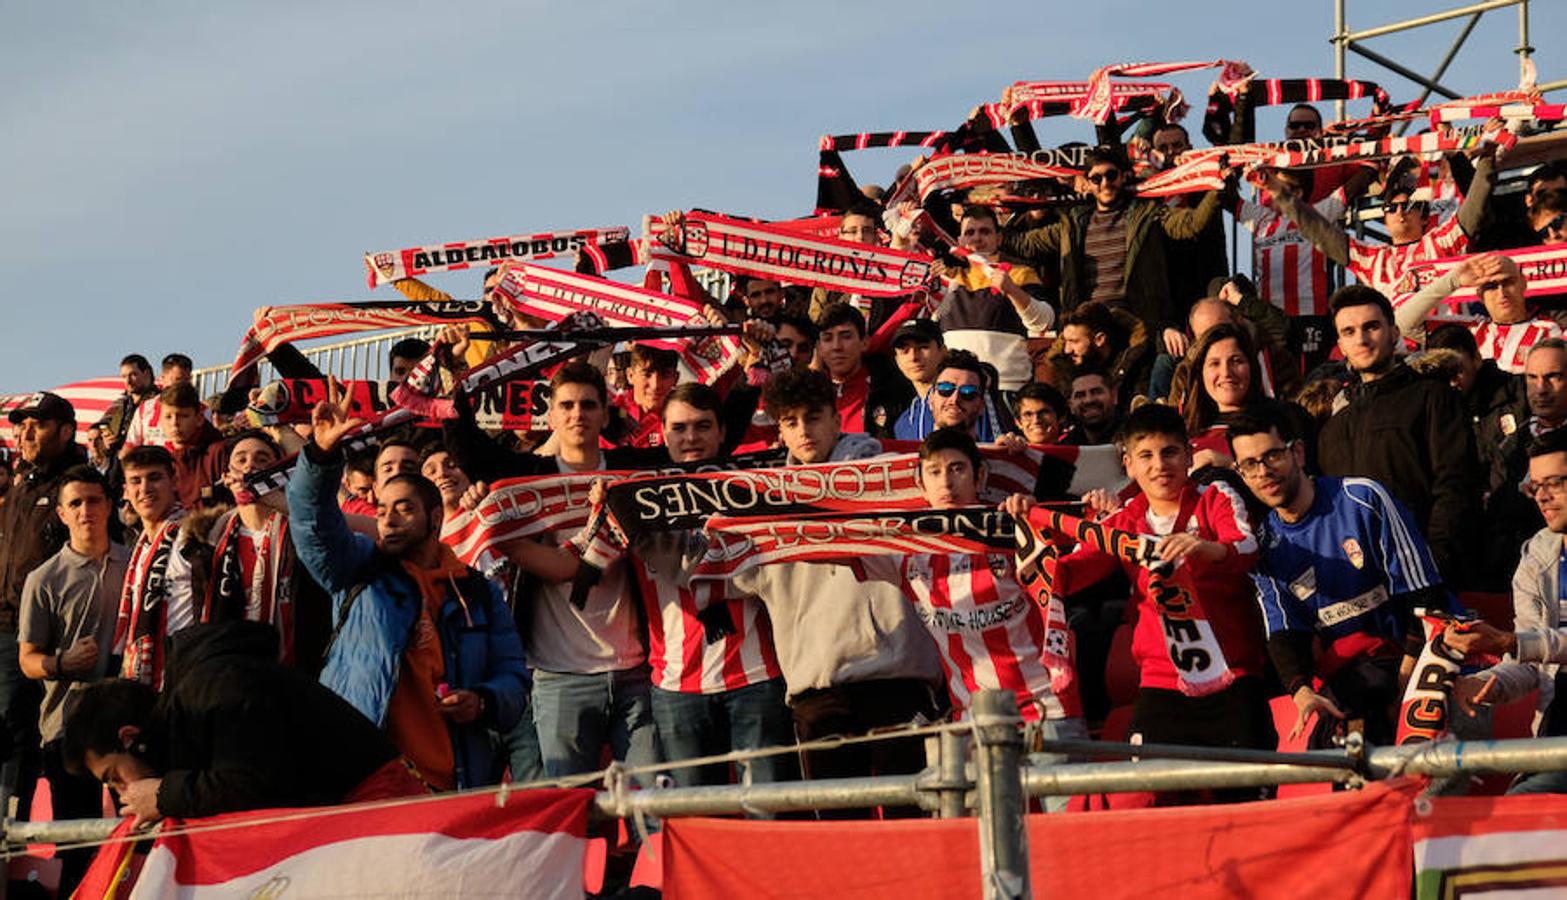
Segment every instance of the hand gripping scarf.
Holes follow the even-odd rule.
[[[1115,76],[1128,77],[1150,77],[1176,72],[1207,68],[1222,68],[1215,85],[1219,90],[1232,95],[1246,89],[1246,84],[1254,73],[1247,63],[1239,61],[1214,60],[1202,62],[1118,64],[1099,68],[1090,75],[1086,97],[1081,106],[1072,113],[1074,117],[1102,123],[1108,120],[1115,107],[1114,89],[1110,79]]]
[[[133,549],[120,599],[114,644],[123,654],[121,677],[148,685],[158,690],[162,689],[164,667],[164,642],[166,637],[169,601],[168,568],[176,547],[184,510],[177,509],[153,536],[144,534]]]
[[[1188,697],[1208,695],[1228,687],[1234,680],[1234,673],[1228,666],[1218,641],[1203,609],[1189,570],[1185,567],[1157,561],[1158,538],[1110,528],[1045,507],[1036,507],[1026,521],[1033,541],[1042,542],[1062,539],[1091,547],[1109,555],[1138,564],[1148,570],[1150,598],[1160,617],[1170,659],[1176,671],[1179,690]]]
[[[454,242],[364,254],[370,288],[431,272],[463,270],[475,266],[489,266],[508,261],[549,259],[566,253],[581,252],[596,245],[628,241],[629,228],[615,227],[561,231]]]
[[[245,417],[253,427],[307,423],[315,406],[329,397],[330,384],[327,379],[291,379],[279,379],[265,385],[245,409]],[[349,404],[349,416],[371,418],[384,413],[393,407],[392,396],[397,382],[350,380],[338,382],[343,391],[343,400]]]

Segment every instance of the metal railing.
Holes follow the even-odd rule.
[[[1045,741],[1043,751],[1085,757],[1126,757],[1118,761],[1055,764],[1024,752],[1023,721],[1010,691],[979,691],[969,721],[947,725],[927,741],[931,759],[925,771],[911,775],[637,790],[608,790],[597,792],[592,811],[601,818],[671,817],[854,808],[873,806],[914,806],[948,818],[977,814],[984,898],[1031,897],[1026,822],[1027,798],[1089,794],[1237,788],[1306,783],[1358,784],[1402,775],[1451,776],[1567,771],[1567,737],[1479,741],[1443,741],[1398,747],[1364,747],[1352,736],[1348,749],[1284,753],[1242,749],[1119,744],[1084,741]],[[95,843],[107,839],[119,819],[30,822],[5,819],[3,841],[8,854],[28,844]],[[499,787],[483,789],[494,794],[512,789]],[[678,760],[662,767],[678,768],[685,764]]]

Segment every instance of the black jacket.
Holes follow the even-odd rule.
[[[1526,410],[1516,415],[1513,429],[1499,440],[1491,455],[1485,513],[1483,566],[1474,582],[1477,589],[1499,592],[1508,591],[1524,545],[1536,532],[1545,527],[1544,519],[1534,501],[1522,492],[1521,487],[1529,472],[1528,446],[1530,442],[1529,415]]]
[[[1449,586],[1464,585],[1464,561],[1474,546],[1469,542],[1478,521],[1482,486],[1473,433],[1459,394],[1444,382],[1419,375],[1402,362],[1375,381],[1354,383],[1347,389],[1348,405],[1333,415],[1320,434],[1318,452],[1323,474],[1335,477],[1366,477],[1380,482],[1408,508],[1424,532],[1433,557]]]
[[[20,598],[26,575],[64,546],[68,535],[55,510],[55,496],[63,472],[76,465],[87,463],[86,451],[73,442],[61,456],[40,467],[27,468],[19,472],[0,509],[0,628],[14,634],[17,627]]]
[[[398,753],[390,739],[346,701],[308,677],[277,662],[277,632],[272,626],[251,621],[192,626],[171,638],[166,685],[141,736],[146,761],[163,776],[158,795],[159,810],[166,816],[193,817],[254,808],[318,806],[338,803]]]
[[[1482,474],[1493,471],[1499,447],[1503,440],[1526,422],[1530,415],[1527,406],[1523,378],[1500,370],[1493,360],[1484,360],[1469,390],[1463,394],[1463,403],[1475,434],[1478,459]]]

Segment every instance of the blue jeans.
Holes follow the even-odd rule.
[[[531,708],[522,715],[514,728],[501,736],[503,749],[507,757],[511,783],[524,784],[545,779],[545,772],[541,756],[538,735]]]
[[[1520,794],[1542,794],[1546,793],[1567,794],[1567,771],[1552,771],[1535,773],[1525,776],[1505,792],[1509,795]]]
[[[636,768],[658,762],[656,732],[649,702],[649,668],[645,667],[594,674],[558,673],[535,669],[531,699],[540,752],[547,777],[556,778],[596,771],[602,767],[606,745],[614,758]],[[645,787],[652,785],[652,777],[640,775],[636,780]]]
[[[785,702],[786,692],[783,678],[779,678],[721,693],[703,694],[666,691],[655,687],[651,691],[652,711],[664,760],[673,761],[767,747],[793,746],[793,717]],[[793,754],[783,754],[750,760],[751,781],[758,783],[797,779],[798,775]],[[720,785],[730,783],[728,764],[673,769],[670,773],[677,786]]]
[[[1085,741],[1090,739],[1085,719],[1081,717],[1074,717],[1063,719],[1046,719],[1041,722],[1041,732],[1044,740],[1080,740]],[[1029,761],[1035,765],[1059,765],[1076,760],[1064,754],[1054,753],[1037,753],[1029,755]],[[1043,797],[1043,806],[1046,812],[1064,812],[1072,798],[1067,795]]]

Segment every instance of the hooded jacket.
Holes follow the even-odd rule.
[[[1563,551],[1563,536],[1548,529],[1539,530],[1524,546],[1521,560],[1512,581],[1515,632],[1517,640],[1517,652],[1478,676],[1495,675],[1498,680],[1490,699],[1497,704],[1520,699],[1533,689],[1539,688],[1537,711],[1534,722],[1536,733],[1544,724],[1544,718],[1554,699],[1556,674],[1567,659],[1567,634],[1560,616],[1560,561]]]

